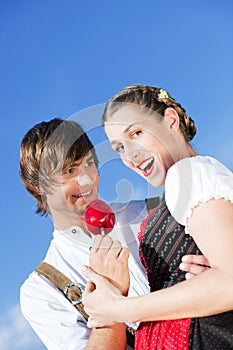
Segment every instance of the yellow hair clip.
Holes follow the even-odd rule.
[[[160,89],[160,92],[158,94],[158,100],[161,100],[167,98],[165,99],[171,98],[170,94],[166,91],[162,89]]]

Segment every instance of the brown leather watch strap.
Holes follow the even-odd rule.
[[[61,291],[65,296],[78,310],[87,321],[88,318],[88,314],[84,311],[84,307],[82,303],[82,288],[81,284],[74,282],[73,282],[66,276],[61,272],[51,265],[45,262],[43,262],[34,270],[38,273],[43,276],[47,279]]]

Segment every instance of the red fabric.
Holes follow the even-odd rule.
[[[135,346],[135,350],[188,350],[188,343],[190,322],[191,320],[189,317],[188,319],[174,320],[167,321],[149,322],[144,322],[140,324],[137,333],[136,331]]]
[[[140,225],[140,229],[138,233],[138,239],[140,243],[144,235],[148,221],[154,213],[156,209],[155,207],[155,209],[151,211],[141,223]]]

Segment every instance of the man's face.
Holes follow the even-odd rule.
[[[63,220],[66,224],[70,219],[70,225],[75,225],[78,219],[83,219],[87,205],[93,200],[97,198],[98,192],[98,171],[96,167],[92,153],[90,151],[85,157],[74,162],[69,168],[62,172],[53,175],[52,180],[55,180],[56,184],[52,186],[50,193],[46,193],[46,197],[49,209],[55,223],[57,221],[61,222]]]

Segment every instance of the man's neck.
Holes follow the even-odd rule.
[[[72,217],[64,217],[58,216],[54,217],[54,216],[52,217],[54,224],[54,228],[58,230],[58,231],[65,230],[69,229],[69,228],[74,226],[79,227],[88,235],[89,235],[89,233],[86,227],[84,220],[84,218],[81,218],[77,216],[76,218]]]

